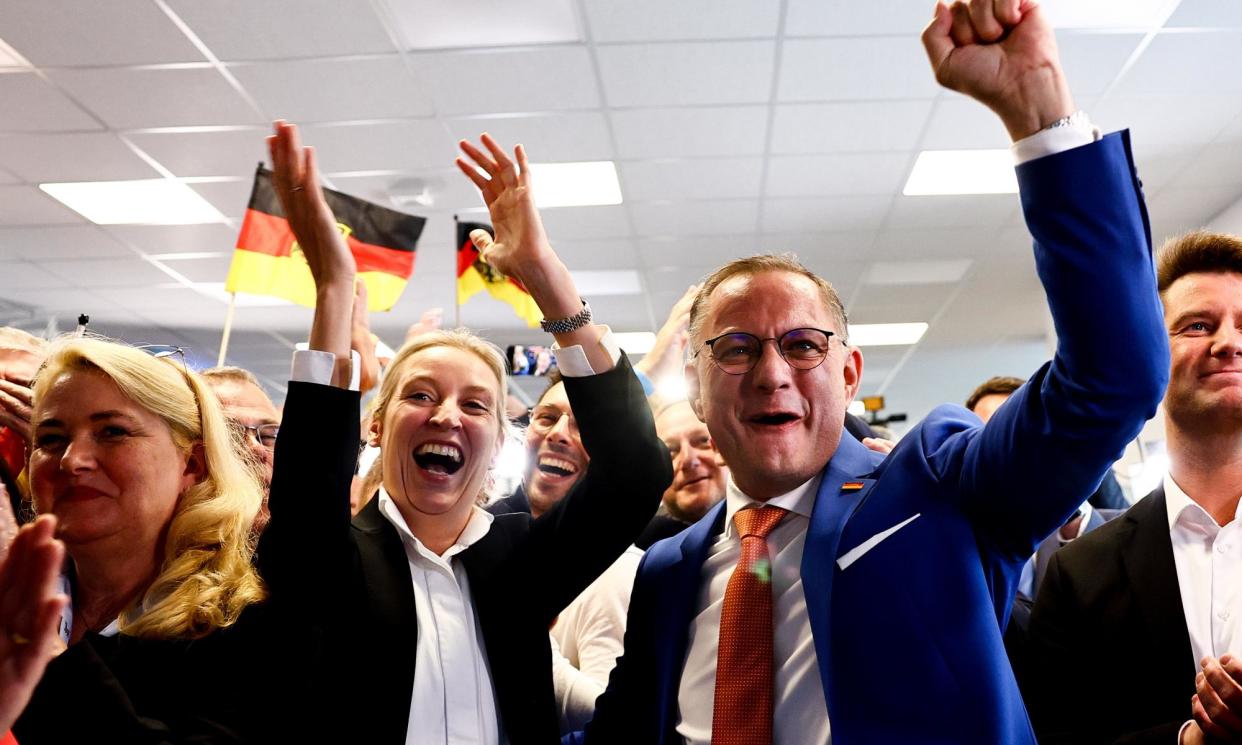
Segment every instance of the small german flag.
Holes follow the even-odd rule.
[[[308,307],[314,307],[316,295],[314,282],[304,256],[285,217],[272,183],[271,172],[260,164],[256,172],[253,189],[238,239],[225,287],[227,292],[240,292],[281,297]],[[368,310],[389,310],[398,300],[414,267],[416,245],[426,219],[399,212],[326,188],[322,192],[357,263],[357,276],[367,284]]]
[[[529,327],[538,327],[542,314],[534,300],[520,282],[497,271],[483,261],[478,250],[470,239],[470,232],[482,228],[495,238],[491,225],[469,222],[457,222],[457,304],[461,305],[480,291],[486,290],[491,296],[510,305]]]

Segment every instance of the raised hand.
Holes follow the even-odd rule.
[[[923,32],[922,39],[937,80],[941,85],[979,100],[998,114],[1015,141],[1035,133],[1076,110],[1060,66],[1054,34],[1038,5],[1031,0],[959,0],[950,6],[937,1],[933,19]]]
[[[481,191],[489,211],[495,235],[494,241],[483,231],[475,231],[471,236],[484,261],[502,273],[522,279],[525,271],[536,265],[552,251],[535,204],[525,150],[520,144],[515,148],[513,158],[487,133],[480,136],[487,154],[465,140],[460,142],[461,150],[488,175],[481,174],[463,158],[456,158],[457,166]]]
[[[32,409],[32,392],[29,386],[0,378],[0,427],[8,427],[13,430],[25,440],[29,441],[31,435],[30,420]]]
[[[674,305],[666,321],[657,333],[655,342],[651,349],[635,367],[652,379],[681,375],[684,362],[683,358],[688,339],[689,316],[691,308],[699,290],[699,285],[693,283]]]
[[[312,147],[302,147],[296,125],[278,119],[273,126],[274,134],[266,138],[273,167],[273,184],[286,216],[309,266],[318,288],[322,289],[330,283],[339,283],[347,286],[352,297],[356,268],[354,259],[339,229],[335,218],[323,195],[318,172],[315,152]]]
[[[46,514],[20,530],[0,568],[0,733],[9,730],[28,702],[47,665],[58,647],[57,622],[68,598],[57,592],[57,580],[64,557],[64,545],[53,538],[55,518]]]

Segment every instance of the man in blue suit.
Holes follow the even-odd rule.
[[[1083,502],[1159,403],[1168,371],[1168,347],[1155,288],[1146,216],[1125,133],[1103,137],[1076,112],[1058,62],[1053,34],[1036,6],[1019,0],[980,0],[938,7],[923,39],[940,83],[982,101],[998,114],[1013,137],[1021,197],[1059,340],[1056,354],[985,425],[957,405],[937,408],[885,458],[841,433],[844,409],[857,391],[863,358],[845,339],[847,327],[840,300],[827,282],[783,256],[736,260],[706,279],[691,313],[690,399],[732,469],[727,498],[687,531],[653,546],[645,556],[633,589],[624,653],[585,733],[586,743],[802,745],[881,743],[1034,743],[1034,736],[1001,640],[1020,570],[1037,545]]]

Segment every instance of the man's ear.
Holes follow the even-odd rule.
[[[847,404],[853,400],[859,389],[863,367],[863,359],[861,351],[856,347],[850,346],[847,351],[842,371]]]
[[[683,372],[687,393],[687,398],[690,405],[697,418],[701,421],[705,421],[702,407],[701,396],[701,390],[699,381],[696,361],[688,361],[685,366]]]

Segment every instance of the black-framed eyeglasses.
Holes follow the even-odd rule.
[[[277,439],[280,426],[276,424],[246,425],[230,420],[230,424],[241,436],[252,438],[264,447],[270,450],[274,449]]]
[[[810,370],[820,365],[827,355],[834,332],[815,328],[795,328],[777,337],[760,338],[747,332],[736,332],[721,335],[703,342],[711,358],[720,370],[730,375],[742,375],[752,370],[762,356],[764,342],[774,341],[781,357],[792,367],[799,370]]]

